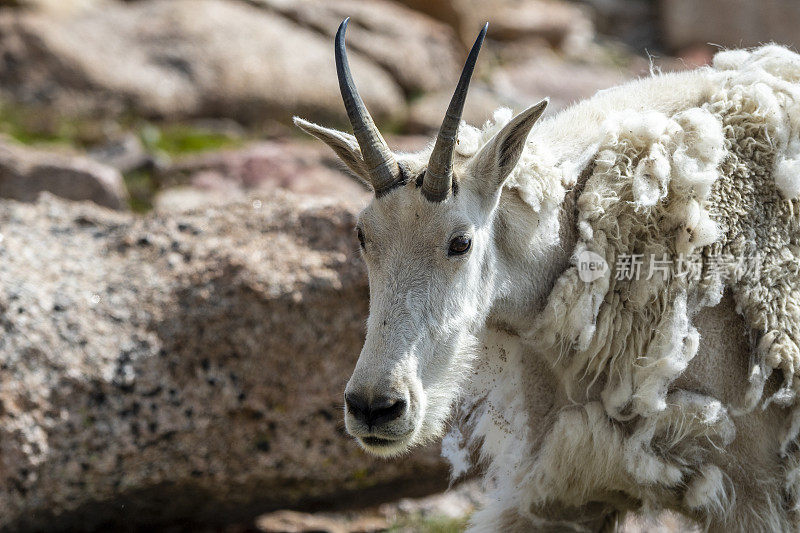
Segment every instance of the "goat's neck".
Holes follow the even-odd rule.
[[[499,280],[494,291],[494,301],[487,319],[487,326],[501,329],[513,334],[529,329],[534,316],[544,307],[547,298],[559,276],[568,268],[577,241],[578,199],[594,168],[593,163],[587,162],[577,174],[574,186],[566,192],[555,213],[531,213],[530,209],[514,190],[505,190],[501,198],[496,224],[497,271]],[[525,246],[526,243],[536,243],[546,239],[537,238],[544,229],[552,227],[544,221],[544,217],[556,217],[558,236],[556,243],[545,246]]]
[[[497,280],[494,290],[493,301],[487,320],[487,326],[514,334],[530,328],[533,317],[542,309],[555,282],[568,266],[577,240],[576,223],[577,212],[575,206],[580,186],[568,191],[560,205],[557,213],[541,214],[545,216],[557,217],[559,237],[557,242],[533,250],[525,248],[525,243],[538,242],[532,235],[541,230],[541,219],[534,217],[520,219],[519,212],[530,207],[520,205],[521,201],[514,191],[504,191],[498,214],[496,240],[497,258],[496,262]]]

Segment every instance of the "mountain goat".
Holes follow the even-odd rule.
[[[445,434],[442,446],[456,477],[479,467],[483,471],[490,502],[470,519],[472,531],[597,530],[612,528],[627,511],[675,510],[713,531],[796,530],[800,524],[800,411],[794,407],[800,382],[800,56],[776,45],[717,53],[712,66],[691,71],[653,76],[607,90],[540,122],[546,100],[517,115],[502,109],[480,130],[460,122],[468,86],[487,27],[473,46],[434,144],[418,154],[393,154],[376,128],[353,84],[344,47],[345,19],[335,37],[336,66],[353,136],[295,118],[296,125],[328,144],[355,174],[373,187],[376,196],[358,217],[357,235],[368,270],[371,302],[365,343],[345,394],[346,429],[368,451],[388,458]]]

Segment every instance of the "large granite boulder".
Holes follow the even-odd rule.
[[[141,217],[44,195],[36,204],[0,200],[0,531],[89,530],[222,523],[250,518],[270,509],[305,508],[315,505],[355,505],[442,488],[448,476],[434,446],[399,461],[387,462],[368,457],[344,434],[341,416],[342,390],[360,350],[367,307],[367,283],[352,232],[356,205],[273,190],[267,198],[184,212],[157,213]]]
[[[95,8],[56,14],[45,10],[3,10],[0,14],[0,87],[15,100],[37,105],[51,105],[61,113],[135,114],[172,119],[190,117],[228,117],[247,124],[259,124],[271,119],[288,122],[292,113],[322,119],[344,119],[333,57],[333,43],[327,36],[308,29],[275,12],[242,2],[225,0],[148,0],[130,3],[109,2]],[[376,118],[381,121],[404,111],[404,100],[400,87],[386,71],[354,50],[350,58],[353,71],[358,72],[359,90]]]
[[[323,0],[247,0],[252,4],[280,14],[304,27],[325,35],[332,42],[339,23],[346,17],[350,18],[347,38],[348,50],[359,53],[387,71],[408,95],[415,95],[423,92],[445,89],[452,93],[466,55],[457,39],[455,31],[447,25],[421,13],[388,0],[338,0],[334,2]],[[355,73],[359,89],[366,73]],[[472,32],[477,35],[478,27]]]

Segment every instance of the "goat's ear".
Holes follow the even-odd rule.
[[[506,179],[517,163],[523,151],[528,136],[533,126],[541,116],[548,104],[549,100],[545,99],[516,116],[482,147],[473,161],[471,172],[475,189],[482,194],[488,195],[493,198],[503,185]]]
[[[298,117],[293,117],[294,124],[302,130],[324,142],[333,149],[342,162],[344,162],[356,176],[368,186],[371,186],[369,175],[358,144],[354,136],[334,129],[326,128],[302,119]]]

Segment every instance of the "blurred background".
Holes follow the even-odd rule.
[[[347,38],[356,85],[394,150],[414,150],[424,145],[440,124],[467,50],[485,20],[491,22],[467,104],[465,120],[479,126],[500,105],[520,110],[548,95],[551,114],[602,89],[643,75],[705,66],[718,48],[749,46],[770,41],[794,45],[800,26],[800,3],[791,0],[81,0],[0,0],[0,531],[460,531],[483,495],[473,480],[448,488],[448,472],[436,444],[396,461],[368,458],[344,433],[341,394],[360,350],[368,304],[366,278],[352,230],[354,217],[371,195],[343,171],[330,150],[291,127],[292,114],[349,131],[335,76],[332,36],[343,17],[352,17]],[[687,528],[667,515],[660,526],[628,520],[626,531]]]

